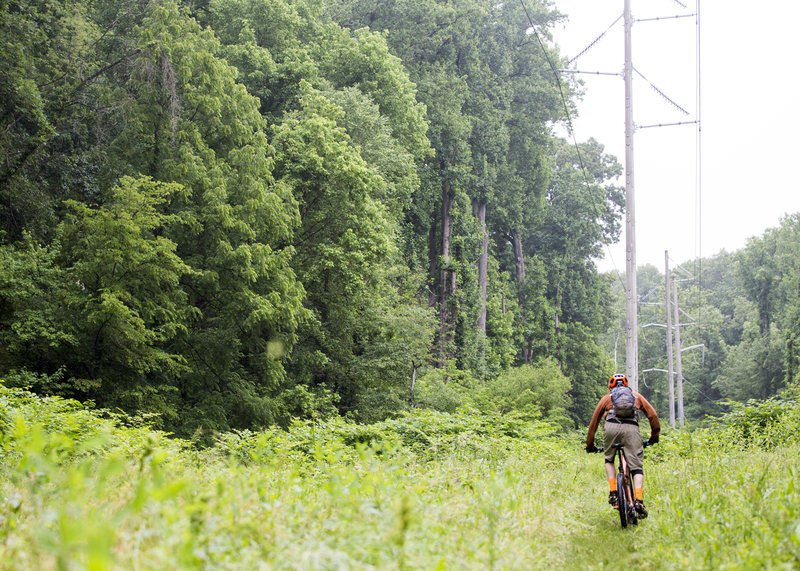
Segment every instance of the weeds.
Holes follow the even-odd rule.
[[[518,418],[482,417],[465,412],[449,415],[422,413],[366,427],[337,421],[319,424],[297,423],[288,431],[242,432],[219,435],[216,446],[198,452],[187,443],[134,423],[123,423],[70,402],[47,401],[0,387],[3,453],[0,464],[0,569],[596,569],[610,566],[643,569],[719,569],[794,568],[800,563],[800,492],[796,484],[800,461],[793,445],[765,447],[730,442],[730,425],[695,431],[666,431],[659,446],[647,449],[646,499],[652,515],[638,526],[623,531],[604,499],[607,491],[600,457],[584,454],[576,436],[557,435],[547,424]]]

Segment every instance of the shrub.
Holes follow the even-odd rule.
[[[567,415],[567,409],[572,402],[568,395],[571,385],[570,380],[562,373],[556,363],[548,360],[536,365],[526,365],[510,369],[493,381],[489,381],[476,390],[471,398],[472,405],[479,410],[501,413],[517,412],[532,417],[541,417],[549,422],[566,428],[572,424]]]
[[[800,424],[800,401],[785,394],[765,400],[749,400],[745,404],[727,400],[726,404],[731,407],[731,411],[719,418],[712,421],[718,429],[720,437],[738,446],[754,446],[771,449],[781,445],[796,443],[800,440],[797,429]]]

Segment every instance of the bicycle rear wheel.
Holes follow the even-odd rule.
[[[629,503],[627,489],[627,483],[623,473],[617,473],[617,482],[618,508],[621,525],[625,529],[628,524],[628,517],[630,512],[628,504]]]
[[[626,501],[628,511],[627,518],[629,524],[638,525],[638,515],[636,511],[634,503],[635,499],[635,492],[631,476],[624,478],[625,483]]]

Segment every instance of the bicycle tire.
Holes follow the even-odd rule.
[[[624,474],[617,473],[618,507],[620,521],[622,528],[626,528],[628,524],[628,517],[629,513],[628,504],[628,496],[626,488],[626,482]]]
[[[627,518],[628,522],[634,525],[638,525],[638,515],[635,508],[634,502],[635,496],[635,492],[632,480],[632,476],[628,475],[626,479],[626,491],[628,514]]]

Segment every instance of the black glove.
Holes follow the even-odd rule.
[[[654,438],[650,437],[652,438],[648,439],[647,444],[648,446],[651,445],[655,444],[659,442],[659,438],[658,437]]]
[[[586,448],[586,452],[589,453],[594,453],[598,451],[598,448],[595,446],[587,446]]]

